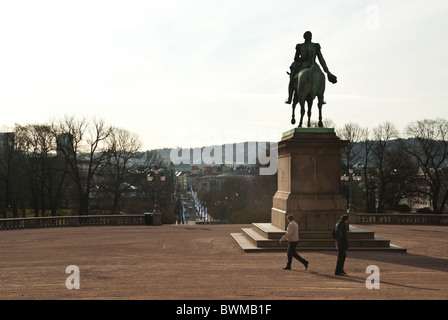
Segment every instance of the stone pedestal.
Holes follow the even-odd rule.
[[[341,148],[347,145],[347,141],[340,140],[332,128],[296,128],[284,133],[282,139],[278,144],[278,190],[273,198],[273,206],[271,210],[271,224],[285,231],[288,224],[286,219],[287,215],[293,214],[300,227],[300,231],[328,231],[332,229],[338,218],[346,212],[346,200],[341,191],[340,173],[341,163]]]
[[[253,223],[251,228],[242,228],[242,233],[231,233],[232,237],[245,252],[260,252],[286,250],[287,244],[280,245],[278,241],[285,233],[288,223],[286,217],[292,213],[299,225],[299,237],[298,250],[336,250],[335,243],[331,236],[331,230],[341,215],[346,214],[347,202],[341,191],[340,171],[341,161],[341,150],[347,143],[336,136],[334,129],[324,128],[297,128],[283,134],[282,140],[278,143],[278,190],[273,198],[273,206],[271,210],[271,223]],[[407,249],[391,245],[390,240],[376,237],[372,231],[363,230],[358,227],[351,225],[348,232],[349,250],[403,252]]]

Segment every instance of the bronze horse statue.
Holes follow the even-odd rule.
[[[301,108],[301,115],[298,127],[302,127],[303,119],[305,112],[305,102],[307,103],[308,109],[307,113],[308,119],[307,126],[310,127],[311,111],[314,100],[317,96],[318,100],[319,118],[318,127],[323,127],[322,118],[322,107],[325,103],[324,99],[325,85],[325,75],[317,64],[314,65],[301,71],[300,72],[297,77],[297,85],[295,88],[292,106],[292,116],[291,123],[296,124],[295,115],[295,109],[298,102]]]

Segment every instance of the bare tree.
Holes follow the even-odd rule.
[[[444,119],[438,118],[434,120],[427,119],[413,122],[407,126],[405,132],[410,139],[405,146],[405,151],[415,158],[424,176],[424,179],[428,185],[429,195],[435,213],[442,213],[447,202],[448,194],[448,121]]]
[[[13,210],[13,216],[17,216],[15,199],[14,198],[14,172],[16,168],[15,163],[16,158],[17,160],[17,154],[15,150],[14,132],[8,132],[0,134],[0,210],[4,219],[9,211]]]
[[[374,192],[374,188],[370,170],[371,166],[372,156],[373,142],[370,138],[370,132],[368,128],[364,128],[362,133],[361,144],[363,151],[363,157],[361,161],[362,166],[363,170],[363,179],[365,186],[365,196],[366,206],[367,212],[375,212],[375,198],[373,194]]]
[[[385,207],[386,201],[385,202],[386,197],[387,187],[393,177],[395,158],[398,154],[396,150],[392,150],[391,145],[392,140],[398,139],[398,131],[393,123],[389,122],[385,122],[374,129],[373,133],[374,137],[374,145],[372,149],[377,173],[376,177],[377,181],[378,196],[377,201],[377,212],[383,212]]]
[[[106,142],[106,146],[108,155],[106,158],[107,160],[103,168],[102,173],[106,181],[106,190],[112,194],[112,202],[111,213],[113,214],[117,213],[118,204],[121,196],[132,187],[145,176],[131,171],[134,166],[132,160],[138,158],[138,152],[141,151],[142,143],[138,136],[126,130],[118,128],[112,128]]]
[[[344,147],[342,157],[343,165],[348,174],[348,169],[351,168],[360,161],[361,151],[362,150],[359,146],[359,142],[361,142],[363,138],[365,129],[363,129],[356,123],[351,122],[346,124],[341,128],[337,130],[337,134],[341,139],[349,141],[346,147]]]
[[[25,164],[21,168],[28,178],[27,183],[36,217],[39,216],[39,209],[41,213],[41,216],[45,216],[47,205],[47,190],[50,167],[50,158],[53,157],[52,152],[56,151],[56,143],[50,127],[47,125],[34,124],[24,126],[16,125],[15,130],[17,150],[25,153]]]
[[[99,168],[105,161],[108,154],[105,147],[105,141],[110,133],[110,127],[105,124],[103,120],[94,119],[89,123],[85,118],[79,119],[67,116],[58,122],[53,123],[53,130],[60,142],[58,148],[58,152],[63,155],[69,167],[69,172],[76,186],[78,198],[78,214],[83,215],[88,214],[90,193],[95,186],[93,182],[96,174]],[[62,135],[65,139],[60,139]]]
[[[343,148],[341,156],[341,164],[344,174],[349,175],[349,170],[361,165],[362,155],[361,150],[362,152],[360,141],[362,141],[363,135],[363,129],[356,123],[351,122],[346,124],[341,128],[336,130],[337,135],[342,139],[348,141],[347,145]],[[349,204],[351,195],[349,194],[355,190],[354,185],[347,187],[345,183],[343,189],[346,196],[348,206]]]

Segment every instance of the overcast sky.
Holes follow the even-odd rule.
[[[448,2],[440,0],[355,1],[351,0],[306,1],[294,0],[234,0],[220,1],[212,0],[164,1],[64,0],[0,0],[0,127],[4,130],[16,124],[44,123],[51,119],[71,115],[102,118],[109,124],[137,133],[144,143],[145,149],[183,147],[237,142],[256,138],[277,141],[282,133],[290,129],[291,106],[286,104],[288,78],[286,74],[293,59],[296,44],[303,42],[303,33],[309,29],[313,34],[313,41],[321,44],[323,55],[331,72],[338,77],[338,84],[327,83],[323,115],[339,126],[352,121],[370,129],[385,121],[392,121],[401,130],[410,122],[426,118],[448,117],[448,36]],[[317,108],[313,108],[313,120],[317,120]]]

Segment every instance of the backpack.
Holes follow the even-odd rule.
[[[335,225],[332,230],[331,233],[332,238],[335,239],[336,239],[336,225]]]

